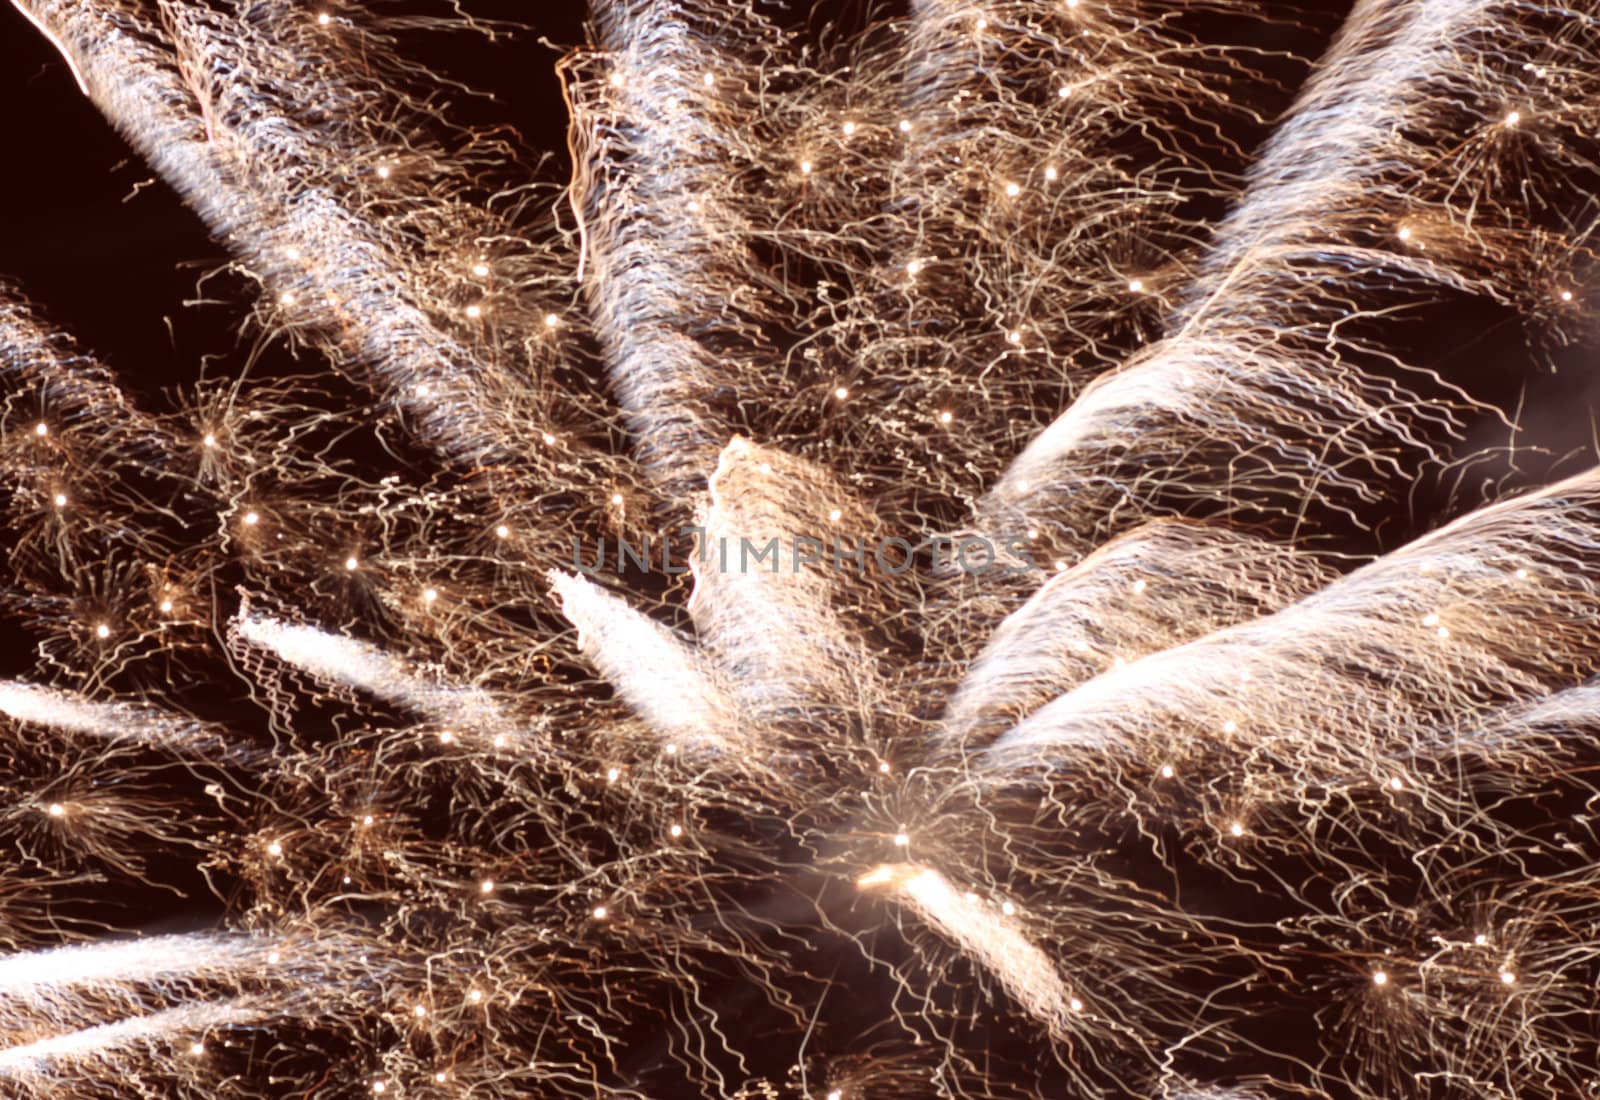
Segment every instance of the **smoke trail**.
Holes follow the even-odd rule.
[[[286,938],[241,936],[198,933],[42,950],[0,958],[0,991],[4,991],[7,1027],[18,1028],[29,1018],[81,1015],[84,1003],[133,1007],[155,992],[178,989],[257,974],[287,954],[302,955],[304,945],[292,945]]]
[[[890,583],[887,573],[902,566],[878,556],[885,543],[882,525],[822,468],[740,438],[728,443],[710,483],[709,505],[701,520],[702,542],[692,564],[696,584],[688,608],[707,650],[731,675],[742,710],[758,718],[803,714],[795,708],[814,708],[823,725],[837,721],[840,702],[868,694],[875,674],[867,652],[859,610]]]
[[[0,683],[0,712],[17,722],[34,724],[61,731],[87,735],[112,741],[132,741],[159,748],[185,750],[227,748],[227,742],[218,732],[195,720],[167,714],[153,708],[118,702],[93,702],[79,695],[39,685],[12,681]]]
[[[59,1097],[72,1079],[87,1072],[98,1080],[147,1068],[151,1062],[175,1068],[206,1053],[203,1038],[208,1031],[258,1022],[273,1015],[271,1006],[248,998],[209,1004],[187,1005],[78,1030],[0,1049],[0,1076],[32,1095]]]
[[[1084,1002],[1070,994],[1048,958],[990,904],[972,895],[961,896],[943,875],[931,868],[908,865],[887,865],[866,874],[857,883],[864,888],[888,884],[928,922],[983,964],[1024,1008],[1056,1035],[1064,1035],[1069,1031],[1071,1014],[1084,1009]]]
[[[581,205],[589,276],[584,283],[597,334],[606,348],[609,372],[641,455],[669,499],[703,488],[722,448],[743,423],[738,390],[774,367],[760,329],[772,316],[763,298],[765,278],[747,254],[751,227],[732,179],[745,168],[741,137],[756,125],[753,102],[763,78],[744,57],[778,50],[777,34],[748,7],[662,0],[610,0],[597,6],[596,18],[607,71],[595,73],[579,91],[576,131],[587,142],[575,158],[574,202]],[[739,43],[738,54],[721,47],[727,40]]]
[[[636,712],[666,741],[723,750],[742,738],[736,708],[710,671],[682,638],[582,578],[555,572],[550,578],[564,614],[580,632],[579,647]]]
[[[1309,556],[1228,529],[1177,522],[1150,524],[1106,545],[1076,566],[1051,578],[1022,606],[998,626],[950,699],[940,735],[969,749],[998,734],[1056,696],[1064,694],[1107,669],[1280,608],[1324,585],[1333,574]]]
[[[243,610],[233,626],[237,637],[248,646],[269,652],[281,661],[325,681],[361,691],[428,716],[433,722],[484,735],[521,736],[525,731],[500,706],[490,693],[474,688],[445,684],[412,669],[404,662],[368,644],[303,625],[291,624]]]

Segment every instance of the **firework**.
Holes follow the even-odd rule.
[[[295,374],[243,370],[145,408],[9,285],[0,288],[0,471],[11,540],[4,609],[37,642],[34,671],[1,682],[7,874],[0,892],[0,1080],[22,1096],[798,1098],[1116,1096],[1187,1098],[1589,1095],[1600,1011],[1595,653],[1600,652],[1600,476],[1569,455],[1537,456],[1517,434],[1517,384],[1465,365],[1456,345],[1514,328],[1522,378],[1592,344],[1584,306],[1600,149],[1600,11],[1455,0],[1362,1],[1340,22],[1309,5],[1167,0],[927,0],[845,36],[702,0],[608,0],[594,8],[591,42],[558,63],[571,113],[567,184],[522,165],[514,142],[459,121],[412,50],[449,31],[497,37],[509,29],[454,9],[179,0],[13,0],[99,110],[222,243],[254,304],[246,329],[299,355]]]

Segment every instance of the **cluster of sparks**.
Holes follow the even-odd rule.
[[[61,54],[82,91],[233,253],[232,277],[258,295],[250,327],[295,349],[306,374],[201,382],[163,409],[143,408],[13,287],[0,287],[0,467],[10,550],[3,608],[37,642],[34,673],[1,684],[7,862],[0,893],[0,1092],[18,1096],[827,1098],[1117,1096],[1184,1098],[1600,1096],[1600,687],[1600,470],[1568,455],[1540,465],[1519,443],[1515,406],[1441,355],[1426,320],[1523,332],[1524,365],[1553,366],[1589,346],[1590,235],[1600,204],[1600,7],[1482,0],[1361,0],[1340,17],[1286,0],[921,0],[837,41],[720,0],[596,0],[590,45],[560,62],[571,118],[571,180],[532,183],[513,143],[456,122],[404,46],[420,33],[509,31],[454,9],[259,0],[11,0]],[[916,547],[896,568],[846,568],[788,551],[826,532],[854,546]],[[580,569],[589,547],[654,539],[682,569]],[[963,537],[1014,550],[1004,570],[925,561],[929,541]],[[730,569],[678,534],[780,552]]]

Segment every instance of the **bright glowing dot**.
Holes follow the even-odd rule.
[[[1237,837],[1242,836],[1245,830],[1243,824],[1239,822],[1235,822],[1230,825],[1230,832],[1232,836]]]
[[[1404,783],[1400,777],[1396,776],[1389,779],[1389,786],[1394,790],[1398,791],[1403,789]]]
[[[331,15],[327,13],[320,13],[318,16],[318,23],[325,26],[331,23]]]
[[[898,124],[898,128],[902,133],[909,132],[912,128],[912,123],[908,120],[901,120]]]
[[[275,857],[283,855],[283,847],[281,843],[277,841],[272,841],[267,848],[268,854]]]
[[[899,847],[905,847],[909,845],[910,839],[908,835],[904,833],[897,833],[893,839],[894,844]]]
[[[42,437],[47,436],[49,432],[49,428],[47,424],[43,422],[39,422],[34,429],[36,435]]]
[[[687,204],[687,209],[692,213],[699,213],[701,209],[701,204],[696,200],[690,200]]]
[[[1148,584],[1146,580],[1141,578],[1134,582],[1132,589],[1135,594],[1141,594],[1146,591]]]
[[[715,78],[714,74],[708,72],[703,75],[703,84],[707,87],[713,86],[715,82]]]
[[[842,1100],[843,1095],[842,1090],[836,1089],[832,1089],[826,1095],[826,1100]]]
[[[1224,733],[1231,734],[1237,732],[1237,721],[1231,718],[1224,721],[1222,728]]]
[[[1170,765],[1163,765],[1160,770],[1161,777],[1169,779],[1173,777],[1175,773],[1173,767]]]
[[[372,1086],[372,1092],[381,1094],[385,1092],[387,1087],[384,1081],[375,1081]]]
[[[1563,302],[1571,302],[1573,299],[1573,293],[1569,290],[1564,290],[1560,292],[1560,297]]]
[[[1057,560],[1054,564],[1055,571],[1060,572],[1065,572],[1068,568],[1068,563],[1063,560]]]
[[[558,315],[554,313],[546,314],[545,321],[546,328],[556,328],[560,323],[560,319]]]
[[[56,493],[53,498],[54,505],[59,508],[66,506],[68,499],[67,495],[63,493]]]
[[[1441,639],[1448,639],[1450,635],[1449,627],[1441,626],[1437,630],[1437,636]]]
[[[503,539],[508,538],[511,532],[509,527],[504,524],[496,525],[495,531],[496,537]]]
[[[611,498],[611,504],[615,506],[623,505],[624,499],[621,493],[614,493]]]
[[[352,556],[346,559],[344,565],[347,571],[356,571],[359,567],[359,561],[356,557]]]
[[[479,319],[482,315],[482,309],[478,304],[473,304],[466,307],[465,314],[472,319]]]
[[[943,424],[950,424],[953,420],[953,414],[948,411],[942,411],[939,415],[939,421]]]
[[[1128,288],[1131,292],[1136,293],[1142,292],[1145,287],[1141,279],[1131,279],[1128,284]]]
[[[198,1056],[205,1053],[205,1048],[202,1042],[196,1041],[190,1045],[189,1052],[191,1055]]]
[[[1378,971],[1373,974],[1372,979],[1373,983],[1378,986],[1383,986],[1387,984],[1388,980],[1388,975],[1383,971]]]
[[[435,1083],[442,1083],[447,1080],[447,1076],[443,1071],[435,1073],[434,1077]]]
[[[678,748],[675,744],[668,744],[665,750],[668,755],[676,755]]]
[[[1020,330],[1012,330],[1006,334],[1008,342],[1019,345],[1022,341],[1022,335]]]
[[[606,777],[608,782],[614,782],[620,777],[620,768],[612,767],[607,770]]]
[[[449,730],[439,732],[441,733],[438,735],[440,743],[448,745],[454,743],[456,736],[454,732]]]
[[[545,445],[552,445],[556,442],[556,438],[553,434],[546,432],[541,435],[542,441]]]
[[[913,260],[907,263],[906,268],[908,274],[914,276],[920,273],[924,264],[919,260]]]
[[[888,774],[892,768],[888,761],[882,761],[878,766],[878,771],[882,774]]]
[[[1528,571],[1524,568],[1518,568],[1514,574],[1517,579],[1526,579],[1528,575]]]
[[[203,438],[202,442],[205,447],[210,448],[215,447],[217,442],[215,435],[211,433],[207,433]]]
[[[1499,975],[1500,979],[1503,984],[1513,984],[1515,981],[1515,976],[1513,972],[1506,970],[1502,970]]]
[[[843,133],[847,136],[853,135],[857,129],[857,123],[853,121],[845,121],[842,127]]]
[[[111,632],[110,628],[107,624],[101,623],[95,629],[96,636],[102,639],[108,638]]]
[[[420,1018],[427,1016],[427,1007],[421,1004],[417,1004],[413,1010],[414,1015]]]
[[[669,827],[669,835],[675,838],[681,837],[683,833],[683,829],[681,825],[675,823]]]
[[[474,989],[469,992],[468,997],[469,1000],[474,1003],[482,1002],[483,994],[480,990]]]
[[[170,613],[174,607],[173,601],[169,599],[164,599],[159,605],[159,610],[165,613]]]
[[[480,892],[486,895],[493,892],[496,884],[493,879],[485,879],[479,883]]]
[[[1082,1011],[1084,1007],[1084,1003],[1078,997],[1072,997],[1069,1002],[1070,1008],[1074,1011]]]
[[[258,524],[260,518],[257,512],[251,511],[245,514],[242,518],[243,523],[247,526],[253,526]]]
[[[1487,945],[1488,940],[1486,934],[1480,933],[1474,936],[1474,945],[1481,946]]]
[[[1516,126],[1520,121],[1521,117],[1520,112],[1516,110],[1512,110],[1505,115],[1504,124],[1508,126]]]
[[[1016,912],[1016,908],[1013,903],[1009,901],[1004,901],[1001,906],[1002,913],[1006,916],[1014,916]]]
[[[386,165],[381,165],[375,170],[380,179],[388,179],[391,174],[391,169]]]
[[[276,964],[280,962],[281,958],[281,952],[274,950],[267,955],[267,960],[269,964]]]
[[[1070,9],[1076,8],[1079,4],[1079,0],[1066,0],[1066,6]]]
[[[847,399],[849,395],[849,391],[847,387],[840,386],[835,389],[834,396],[839,400],[843,400]]]
[[[1037,540],[1039,536],[1039,531],[1036,529],[1029,529],[1026,533],[1026,537],[1030,540]]]
[[[285,249],[285,254],[288,259],[297,261],[302,257],[302,252],[298,247],[290,246]]]
[[[65,806],[59,802],[55,802],[48,805],[48,812],[51,817],[61,817],[65,815],[66,811]]]
[[[1398,231],[1397,235],[1401,241],[1410,240],[1413,230],[1409,227],[1401,227]]]
[[[830,510],[828,518],[832,522],[838,523],[842,518],[842,510],[837,508]]]
[[[507,734],[499,733],[492,738],[492,745],[496,748],[503,748],[508,742]]]
[[[1423,626],[1432,627],[1438,625],[1439,621],[1439,616],[1435,613],[1430,613],[1421,620]]]
[[[814,169],[813,161],[805,160],[800,163],[800,170],[802,174],[808,175],[812,173]]]
[[[770,463],[763,462],[759,464],[758,469],[762,474],[772,474],[773,469]]]
[[[1057,92],[1058,98],[1064,99],[1069,97],[1071,93],[1071,88],[1062,85]]]
[[[422,599],[427,603],[431,603],[436,601],[438,597],[438,593],[436,589],[430,587],[425,589],[422,594]]]
[[[486,264],[478,263],[472,267],[472,273],[479,278],[489,276],[490,269]]]
[[[592,913],[594,918],[598,920],[603,920],[607,918],[608,914],[608,909],[603,905],[594,907]]]
[[[977,31],[981,32],[987,29],[988,21],[983,18],[976,19],[975,27]]]
[[[1006,184],[1004,189],[1007,196],[1015,198],[1020,195],[1021,187],[1016,183],[1010,182]]]
[[[363,826],[369,827],[373,825],[375,820],[374,815],[363,815],[362,822]]]
[[[1054,181],[1058,179],[1059,174],[1058,169],[1052,165],[1044,168],[1044,175],[1047,180]]]
[[[609,79],[610,84],[614,87],[621,87],[624,83],[624,76],[620,73],[612,73]]]

